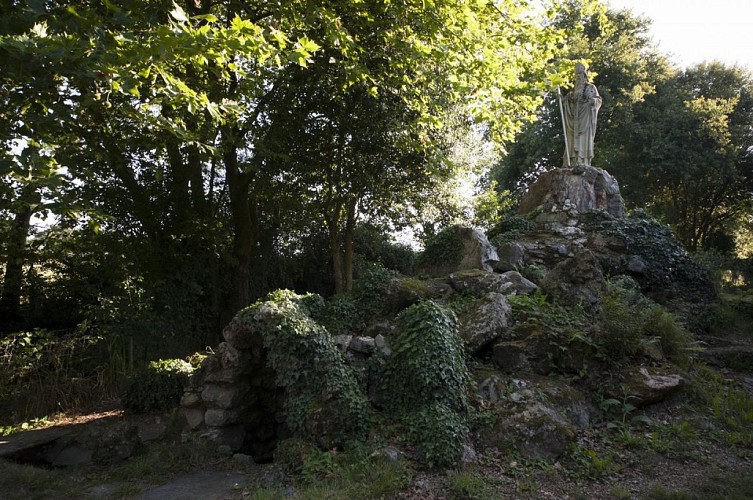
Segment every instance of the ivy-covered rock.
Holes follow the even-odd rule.
[[[462,343],[459,337],[457,320],[451,311],[429,301],[424,301],[404,310],[397,318],[392,355],[387,359],[383,381],[387,398],[387,410],[406,425],[410,439],[421,448],[425,460],[432,465],[449,466],[456,465],[462,456],[464,442],[468,436],[467,419],[470,407],[469,402],[471,378],[465,362]]]
[[[366,397],[360,390],[355,372],[347,363],[330,334],[309,316],[310,309],[293,292],[281,291],[269,296],[269,300],[254,305],[240,312],[239,322],[249,322],[262,336],[267,355],[267,362],[274,372],[276,384],[284,390],[284,406],[287,416],[287,424],[295,436],[312,439],[325,449],[340,446],[350,439],[365,439],[370,423],[370,410]]]
[[[686,385],[683,377],[668,367],[629,367],[616,380],[612,380],[607,386],[607,395],[619,401],[625,401],[637,408],[660,402],[679,392]]]
[[[588,243],[606,271],[612,274],[628,274],[633,276],[639,284],[642,291],[658,302],[697,316],[704,314],[709,304],[714,300],[716,293],[707,271],[695,262],[666,225],[660,223],[638,209],[627,218],[615,218],[596,213],[582,217],[581,226],[592,235]]]

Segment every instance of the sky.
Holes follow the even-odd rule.
[[[682,67],[716,59],[730,65],[735,64],[745,66],[753,72],[753,0],[607,0],[612,8],[631,8],[635,14],[641,14],[653,20],[652,35],[660,50],[669,55],[671,60]]]

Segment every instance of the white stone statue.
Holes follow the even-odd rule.
[[[567,95],[563,102],[563,118],[566,137],[566,149],[563,160],[563,166],[571,167],[577,171],[582,170],[582,167],[590,166],[593,157],[594,139],[597,123],[597,116],[602,100],[595,85],[588,81],[585,66],[581,64],[575,64],[575,86]]]

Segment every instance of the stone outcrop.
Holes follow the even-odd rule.
[[[532,184],[520,203],[518,213],[526,217],[531,227],[510,237],[503,238],[497,246],[499,259],[495,267],[499,272],[536,266],[544,275],[560,265],[558,272],[563,271],[563,261],[581,255],[584,250],[590,251],[596,259],[603,275],[629,275],[638,282],[643,293],[673,311],[702,320],[715,296],[714,288],[705,271],[695,264],[667,227],[638,210],[627,216],[616,180],[603,170],[587,166],[581,175],[567,169],[557,169],[543,174]],[[585,289],[582,298],[589,303],[593,302],[594,294]],[[559,277],[552,277],[546,293],[557,288],[551,282],[559,282]],[[594,268],[594,278],[598,281],[597,273]]]
[[[573,210],[579,213],[595,210],[603,210],[616,217],[622,217],[626,215],[625,205],[620,193],[617,181],[605,170],[589,166],[585,166],[581,174],[569,169],[557,169],[544,173],[531,186],[520,202],[518,213],[525,215],[538,210],[537,220],[545,221],[548,214],[565,212]]]
[[[486,448],[506,449],[513,447],[526,459],[555,459],[565,451],[570,443],[574,441],[577,430],[588,427],[590,420],[590,409],[583,394],[577,391],[562,381],[529,375],[515,376],[505,376],[497,373],[485,371],[477,371],[475,375],[478,383],[479,396],[494,407],[495,419],[491,426],[480,431],[479,439],[480,445]]]
[[[508,324],[508,318],[511,312],[511,308],[505,296],[496,292],[489,292],[470,306],[460,317],[459,331],[467,352],[473,354],[500,336]]]
[[[592,307],[599,303],[600,294],[606,290],[606,282],[599,262],[590,250],[580,249],[571,257],[565,259],[554,267],[546,276],[541,284],[543,290],[554,299],[561,303],[576,306]]]
[[[272,303],[266,302],[245,310],[238,314],[223,331],[226,342],[221,343],[215,351],[203,361],[200,369],[192,375],[181,400],[181,405],[188,433],[214,442],[218,447],[232,452],[241,451],[248,453],[258,462],[269,461],[278,442],[291,436],[285,404],[285,391],[279,384],[277,375],[267,362],[267,351],[262,342],[262,330],[284,319],[282,314]],[[378,384],[369,368],[371,357],[383,358],[392,354],[387,336],[395,329],[389,322],[380,321],[366,329],[372,336],[365,333],[359,335],[341,334],[331,338],[334,354],[340,359],[338,349],[362,377],[362,382],[374,405],[378,407],[383,396],[374,389]],[[328,393],[323,387],[315,395],[309,410],[300,424],[305,432],[324,449],[331,449],[341,445],[341,394]],[[318,308],[318,296],[293,296],[292,300],[309,301],[298,303],[306,310]]]
[[[406,308],[426,300],[446,305],[457,312],[460,337],[467,353],[494,369],[476,369],[477,387],[485,408],[491,408],[493,423],[478,432],[475,448],[515,449],[526,459],[555,459],[574,441],[577,431],[589,426],[593,404],[569,384],[545,376],[555,372],[583,375],[585,388],[597,382],[585,370],[604,367],[603,347],[592,334],[600,328],[587,318],[598,318],[599,300],[608,287],[605,275],[629,275],[646,290],[665,292],[692,285],[694,269],[691,261],[669,233],[640,213],[628,218],[616,181],[604,170],[587,166],[580,175],[566,169],[547,173],[531,186],[518,211],[528,218],[512,225],[514,236],[498,240],[498,253],[480,231],[459,227],[452,228],[462,243],[462,257],[456,262],[423,263],[433,278],[395,277],[375,293],[369,307],[381,311],[373,317],[367,315],[335,323],[338,335],[316,337],[315,345],[329,348],[323,357],[333,363],[347,362],[341,373],[347,372],[360,398],[366,395],[370,412],[390,408],[390,393],[381,380],[394,357],[390,344],[396,332],[395,319]],[[301,431],[288,426],[285,396],[268,364],[259,329],[275,314],[264,304],[252,306],[253,312],[237,316],[223,332],[226,340],[203,365],[181,400],[188,428],[234,451],[242,449],[258,461],[270,459],[276,443]],[[682,388],[684,379],[675,374],[641,366],[624,369],[618,377],[604,381],[604,394],[637,407],[659,402]],[[337,405],[337,384],[315,391],[298,425],[312,442],[325,449],[342,445],[336,424],[345,425]],[[576,306],[585,319],[572,319],[572,329],[562,329],[551,315],[569,313],[561,306]],[[317,297],[297,298],[311,313],[304,319],[314,321],[325,308]],[[541,290],[547,297],[515,297]],[[457,247],[457,240],[446,239],[446,248]],[[706,293],[701,279],[697,288],[700,295]],[[514,318],[511,303],[519,305]],[[437,256],[445,248],[438,244]],[[425,337],[411,339],[420,344]]]
[[[243,449],[249,451],[257,461],[269,460],[278,438],[286,433],[282,412],[282,394],[275,384],[273,372],[266,366],[260,333],[254,329],[255,323],[237,315],[222,332],[226,341],[219,345],[214,354],[205,359],[200,369],[192,376],[181,400],[181,405],[188,431],[196,434],[232,451]]]
[[[474,269],[455,272],[449,275],[448,279],[453,290],[459,293],[469,295],[481,295],[487,293],[500,293],[506,295],[531,293],[539,287],[515,271],[510,271],[503,273],[496,273],[488,271]]]

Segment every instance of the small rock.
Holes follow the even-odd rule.
[[[467,352],[473,354],[500,336],[508,324],[508,318],[512,310],[505,296],[499,293],[492,292],[487,294],[469,307],[460,318],[459,332]]]
[[[404,458],[404,454],[398,449],[394,447],[390,446],[386,446],[375,451],[370,455],[373,457],[381,457],[391,462],[396,462]]]
[[[385,357],[389,357],[392,353],[392,351],[387,342],[386,338],[382,335],[378,335],[374,338],[376,347]]]
[[[241,412],[234,410],[219,409],[211,408],[206,410],[204,417],[205,424],[209,426],[221,427],[226,425],[239,423],[241,419]]]
[[[248,387],[244,385],[238,384],[228,385],[230,384],[207,384],[205,388],[202,392],[202,400],[208,405],[220,408],[227,409],[235,407],[244,397],[248,392]]]
[[[369,354],[373,353],[376,347],[375,339],[368,337],[359,337],[352,338],[352,340],[349,345],[349,349],[355,352],[365,354]]]
[[[192,430],[198,429],[204,422],[204,416],[205,410],[202,408],[183,408],[183,414],[185,419],[187,423],[188,428]]]
[[[524,277],[517,271],[508,271],[501,275],[504,279],[512,285],[511,290],[517,294],[529,294],[538,289],[538,286]]]
[[[333,338],[336,345],[341,352],[345,352],[350,344],[354,336],[345,334],[337,335]]]
[[[638,408],[665,400],[669,396],[679,391],[684,385],[684,380],[680,375],[664,372],[651,368],[642,367],[630,369],[625,378],[624,385],[624,389],[630,395],[629,402]],[[619,400],[619,394],[613,394]]]
[[[190,391],[186,391],[181,398],[180,405],[185,408],[193,408],[201,405],[202,401],[200,392]]]
[[[648,266],[644,260],[640,257],[636,255],[630,256],[627,266],[627,270],[632,273],[644,275],[648,272]]]
[[[467,444],[462,444],[463,449],[462,454],[460,461],[462,466],[466,466],[476,461],[477,457],[477,454],[473,447]]]
[[[495,265],[495,270],[504,272],[514,270],[523,266],[525,253],[523,245],[515,242],[501,244],[497,249],[499,260]]]

